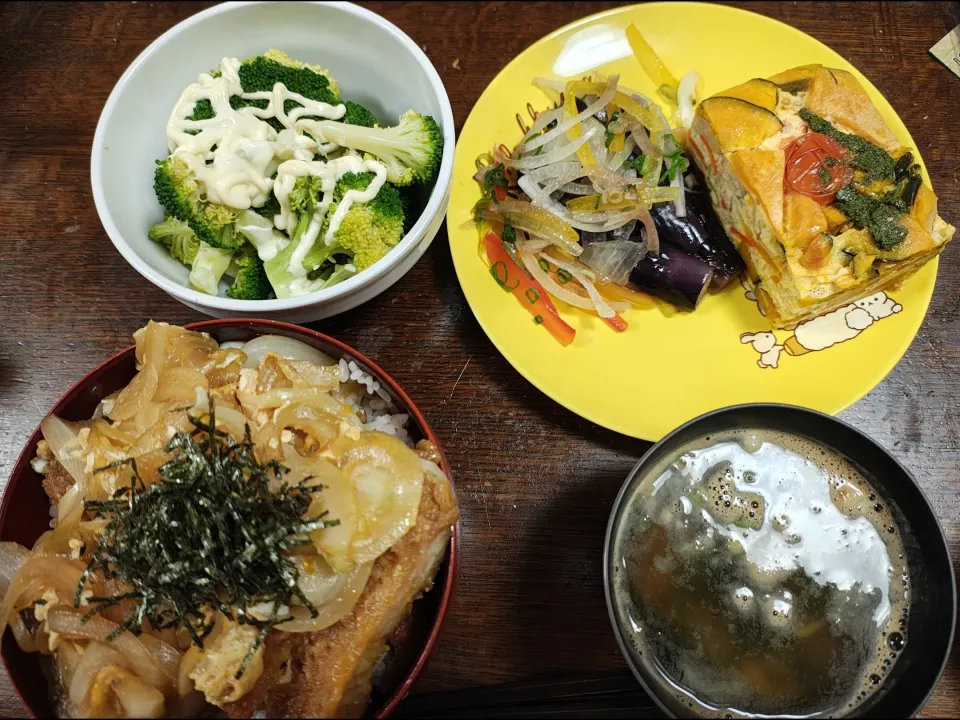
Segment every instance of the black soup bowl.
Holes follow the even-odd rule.
[[[911,581],[906,646],[876,692],[853,711],[854,716],[871,718],[912,717],[924,706],[943,672],[952,645],[956,618],[957,594],[948,546],[932,508],[914,478],[892,455],[870,438],[843,421],[809,409],[779,404],[749,404],[724,408],[698,417],[668,434],[643,456],[626,480],[615,501],[607,529],[604,552],[604,584],[609,614],[618,643],[629,667],[647,692],[670,717],[689,717],[692,709],[668,689],[669,684],[648,651],[641,656],[631,641],[630,621],[624,608],[614,601],[614,542],[629,514],[629,502],[636,489],[659,462],[696,438],[740,428],[771,429],[805,437],[835,451],[852,461],[889,507],[901,532]]]

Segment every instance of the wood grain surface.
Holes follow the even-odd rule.
[[[358,309],[313,326],[358,348],[392,373],[421,407],[446,447],[462,505],[464,534],[460,590],[439,645],[415,689],[419,692],[614,668],[623,664],[609,626],[601,584],[602,542],[609,510],[624,476],[649,445],[599,428],[550,401],[511,369],[479,328],[459,288],[443,230],[425,257],[396,286]],[[64,391],[97,363],[130,343],[131,333],[152,318],[180,324],[203,319],[140,277],[114,249],[99,222],[90,191],[89,152],[98,115],[114,83],[137,54],[166,29],[204,7],[203,3],[29,3],[0,4],[0,423],[0,477],[4,482],[25,439]],[[946,3],[765,3],[736,3],[789,23],[833,47],[866,74],[887,97],[919,143],[946,219],[960,221],[960,81],[926,52],[954,25]],[[960,240],[944,252],[935,295],[925,322],[905,358],[875,390],[841,416],[881,442],[916,474],[942,522],[956,562],[960,557],[960,421],[957,371],[960,354]],[[553,29],[614,4],[611,2],[364,3],[402,28],[424,48],[447,86],[459,130],[478,95],[510,58]],[[923,716],[960,716],[960,663],[955,656]],[[0,681],[0,716],[15,716],[24,712],[4,675]]]

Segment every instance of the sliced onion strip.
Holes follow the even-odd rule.
[[[592,301],[600,318],[611,318],[615,316],[617,310],[627,310],[630,306],[626,303],[608,303],[600,294],[591,281],[596,278],[592,273],[588,276],[579,262],[575,265],[556,258],[551,258],[554,264],[570,273],[573,277],[581,283]]]
[[[247,357],[243,367],[250,368],[256,368],[267,353],[271,352],[287,360],[306,360],[322,365],[332,365],[337,364],[337,360],[325,353],[301,341],[283,336],[273,335],[261,335],[244,344],[242,348]]]
[[[537,156],[530,156],[518,159],[510,158],[499,152],[495,152],[495,158],[505,166],[523,170],[533,169],[547,166],[571,156],[592,138],[596,132],[595,128],[585,132],[575,140],[555,149]]]
[[[556,108],[556,109],[545,111],[539,114],[533,125],[518,146],[518,150],[521,150],[528,139],[533,137],[553,121],[558,121],[563,117],[562,108]]]
[[[133,669],[130,663],[124,655],[108,645],[91,640],[85,647],[76,666],[68,691],[70,701],[79,707],[87,698],[96,676],[101,670],[111,666]]]
[[[151,636],[144,634],[138,638],[129,632],[124,632],[110,642],[110,647],[123,655],[137,674],[143,679],[155,687],[165,690],[173,689],[177,677],[177,670],[181,653],[174,648]],[[59,633],[70,638],[80,638],[102,642],[119,626],[96,614],[84,622],[81,615],[62,608],[53,608],[48,613],[47,624],[50,631]]]
[[[67,423],[56,416],[50,415],[41,422],[41,431],[53,454],[70,475],[82,488],[85,484],[85,463],[82,456],[81,448],[77,439],[81,426],[76,423]]]
[[[588,298],[584,298],[561,286],[539,265],[537,257],[527,250],[518,248],[519,254],[526,268],[548,293],[560,300],[578,308],[599,312],[595,304]],[[552,257],[551,261],[556,262]]]
[[[629,134],[624,141],[624,147],[619,151],[610,156],[606,164],[606,169],[613,171],[619,171],[622,166],[630,157],[636,145],[635,140]]]
[[[690,128],[692,124],[695,112],[694,107],[696,99],[696,90],[699,77],[696,71],[691,69],[683,77],[679,82],[677,94],[678,96],[678,110],[681,124],[685,128]]]
[[[5,595],[13,579],[26,562],[30,556],[29,550],[14,542],[0,542],[0,597]]]
[[[533,150],[562,135],[569,129],[579,124],[584,120],[595,115],[608,104],[615,94],[618,76],[610,76],[605,91],[596,101],[587,106],[585,110],[559,124],[548,132],[522,145],[518,148],[521,152]]]
[[[62,601],[71,602],[84,568],[83,562],[60,557],[31,554],[12,580],[0,606],[0,634],[10,621],[14,613],[26,608],[38,599],[48,589],[54,590]]]
[[[639,204],[636,210],[635,218],[644,224],[646,230],[647,252],[649,256],[658,256],[660,252],[660,244],[658,234],[653,220],[647,207],[643,204]]]
[[[286,632],[315,632],[328,628],[341,620],[353,609],[365,588],[373,567],[373,562],[367,562],[338,578],[337,594],[333,599],[316,608],[317,616],[312,618],[309,609],[303,606],[293,606],[290,611],[293,619],[276,625],[277,629]]]

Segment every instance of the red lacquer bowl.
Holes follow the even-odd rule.
[[[381,680],[375,689],[370,707],[372,717],[383,718],[389,716],[406,696],[433,649],[455,591],[458,555],[459,525],[453,529],[448,555],[438,573],[432,590],[414,603],[411,615],[404,624],[403,640],[395,646]],[[206,332],[219,342],[245,341],[264,334],[282,335],[302,341],[336,358],[342,357],[355,361],[360,368],[374,376],[391,395],[397,407],[411,416],[408,430],[415,440],[425,438],[437,446],[441,456],[441,467],[449,475],[449,467],[436,436],[414,403],[390,376],[362,354],[329,336],[298,326],[274,321],[250,319],[208,320],[188,325],[188,329]],[[29,438],[13,469],[0,502],[0,540],[17,542],[29,548],[49,526],[49,501],[41,486],[41,478],[31,466],[41,434],[39,426]],[[49,411],[70,422],[90,418],[101,399],[125,386],[136,373],[134,347],[129,347],[102,363],[71,388]],[[0,655],[14,687],[28,710],[36,717],[52,717],[55,713],[53,694],[42,666],[43,655],[22,652],[9,631],[3,637]]]

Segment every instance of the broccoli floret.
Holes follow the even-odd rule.
[[[189,277],[189,282],[195,289],[210,295],[218,295],[219,281],[230,265],[234,250],[216,248],[202,242],[194,259]]]
[[[401,117],[398,126],[387,128],[366,128],[334,121],[305,121],[303,128],[318,141],[333,142],[341,146],[367,153],[386,164],[388,181],[396,185],[405,186],[415,182],[426,183],[434,180],[438,171],[443,151],[443,135],[433,118],[410,110]]]
[[[263,92],[271,91],[276,83],[281,83],[289,90],[309,99],[334,105],[340,103],[340,93],[338,84],[322,67],[293,60],[283,52],[278,50],[270,50],[263,55],[254,57],[242,62],[238,71],[241,86],[244,93]],[[265,109],[268,105],[268,100],[249,100],[234,94],[230,99],[231,108],[238,109],[249,106]],[[285,113],[289,113],[301,105],[293,100],[287,100],[284,104]],[[284,128],[276,118],[271,118],[266,121],[279,132]]]
[[[319,239],[303,262],[307,270],[315,270],[335,254],[347,254],[359,272],[364,270],[382,257],[401,240],[404,234],[404,217],[402,200],[397,189],[388,183],[385,183],[370,203],[353,202],[333,236],[333,242],[329,245]],[[364,191],[375,176],[370,172],[358,173],[347,173],[339,179],[320,234],[321,239],[326,233],[330,222],[345,194],[350,190]]]
[[[339,101],[341,96],[338,82],[332,77],[328,71],[319,65],[305,63],[291,58],[288,54],[283,51],[275,49],[270,49],[261,56],[267,60],[275,62],[290,68],[294,68],[299,70],[306,69],[310,70],[314,73],[322,75],[327,79],[330,91],[333,95],[336,101],[329,104],[335,104]],[[294,90],[311,99],[320,99],[310,97],[307,93]],[[288,89],[295,89],[287,85]]]
[[[322,190],[322,180],[314,176],[300,176],[288,196],[291,210],[298,217],[290,242],[271,259],[264,263],[265,272],[278,298],[282,299],[312,292],[322,286],[309,282],[306,277],[290,272],[290,263],[301,241],[302,237],[309,227]],[[322,239],[314,241],[322,246]]]
[[[225,205],[210,202],[201,198],[198,184],[184,161],[176,156],[171,156],[157,162],[154,185],[156,194],[168,217],[172,217],[187,223],[199,239],[213,247],[228,250],[236,250],[244,242],[243,238],[237,236],[234,230],[234,223],[237,218],[237,211]]]
[[[241,63],[238,73],[243,93],[270,92],[276,83],[282,83],[288,90],[304,96],[309,99],[335,105],[340,102],[339,87],[324,70],[301,64],[299,66],[282,62],[264,55],[252,58]],[[291,107],[298,107],[295,102]]]
[[[272,289],[262,263],[258,259],[254,264],[239,267],[232,284],[226,291],[227,296],[235,299],[252,300],[259,300],[268,299],[272,294]]]
[[[160,223],[153,225],[148,232],[149,239],[164,246],[172,257],[188,267],[192,265],[200,245],[200,241],[186,222],[172,217]]]
[[[234,278],[232,285],[226,291],[227,296],[236,299],[255,300],[268,299],[272,294],[272,290],[256,248],[252,243],[245,243],[233,256],[229,267],[225,274]]]
[[[368,110],[364,107],[351,101],[346,101],[344,104],[346,108],[345,116],[339,121],[348,124],[372,128],[379,127],[378,119]]]
[[[319,176],[299,176],[288,196],[288,201],[291,209],[298,217],[298,221],[309,220],[315,209],[322,190],[322,180]]]
[[[279,214],[281,210],[279,202],[273,192],[271,192],[266,202],[261,206],[256,208],[252,208],[253,211],[262,217],[269,219],[272,222],[275,215]]]
[[[232,264],[239,269],[241,269],[261,264],[255,245],[250,242],[245,242],[234,254],[232,258]]]
[[[330,287],[349,278],[357,274],[358,270],[356,266],[351,263],[347,263],[339,264],[331,263],[310,273],[307,277],[312,280],[318,280],[323,283],[322,288]]]
[[[263,266],[278,298],[284,298],[316,291],[342,280],[368,267],[386,254],[403,236],[403,213],[402,202],[396,188],[386,182],[370,203],[353,203],[333,237],[333,242],[328,246],[324,239],[331,218],[348,190],[365,190],[375,176],[371,173],[347,173],[339,179],[333,193],[333,199],[319,232],[303,263],[309,274],[306,278],[290,272],[290,263],[304,234],[309,227],[321,192],[321,180],[314,177],[299,177],[289,196],[291,209],[297,215],[297,223],[291,243]],[[328,267],[335,256],[343,256],[336,269],[327,274]]]
[[[211,119],[215,116],[211,101],[205,98],[200,100],[195,104],[193,112],[190,116],[185,119],[189,120],[196,121]],[[184,131],[188,134],[194,135],[198,134],[201,130],[194,129]]]

